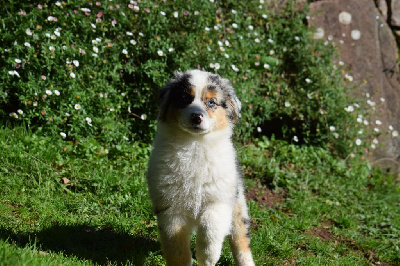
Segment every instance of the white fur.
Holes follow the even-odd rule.
[[[196,255],[199,265],[215,265],[220,257],[223,241],[227,235],[231,235],[231,245],[234,252],[235,260],[238,265],[249,266],[254,265],[250,250],[242,251],[237,238],[241,224],[248,217],[241,177],[236,164],[235,151],[231,139],[233,125],[216,130],[212,126],[209,117],[205,117],[207,131],[196,133],[190,130],[190,120],[187,125],[181,126],[181,118],[171,121],[158,121],[158,132],[154,141],[154,148],[150,158],[148,173],[148,183],[150,195],[157,216],[163,252],[168,265],[192,265],[190,246],[190,233],[197,228]],[[204,108],[204,104],[200,102],[201,91],[208,83],[208,73],[194,70],[190,82],[196,89],[195,101],[185,109],[195,105]],[[234,222],[234,208],[239,208],[238,216]],[[182,114],[187,110],[183,109]]]

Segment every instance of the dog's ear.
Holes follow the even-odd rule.
[[[221,81],[222,88],[225,94],[225,96],[227,100],[227,107],[229,111],[229,116],[233,123],[238,123],[241,117],[240,113],[241,109],[241,103],[237,96],[233,87],[229,81],[228,79],[222,78]]]
[[[175,82],[183,76],[182,72],[175,71],[177,72],[174,72],[174,78],[169,80],[159,91],[158,103],[159,109],[160,107],[159,118],[161,120],[165,120],[165,117],[171,101],[170,99],[171,91],[174,86]]]

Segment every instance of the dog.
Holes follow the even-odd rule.
[[[150,196],[157,219],[163,255],[169,266],[192,265],[192,256],[190,248],[190,235],[196,228],[196,257],[199,265],[214,265],[218,262],[225,237],[228,236],[234,259],[237,265],[246,266],[254,265],[250,244],[249,228],[250,220],[246,203],[240,165],[237,163],[236,154],[232,141],[233,127],[239,121],[241,105],[230,82],[216,74],[198,70],[189,70],[185,72],[175,72],[175,76],[160,90],[159,99],[160,110],[153,150],[150,157],[147,178]]]

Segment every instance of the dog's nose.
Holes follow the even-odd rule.
[[[192,113],[191,116],[191,120],[193,124],[198,125],[203,121],[203,115],[200,113]]]

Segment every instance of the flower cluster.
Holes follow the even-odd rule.
[[[292,9],[290,5],[278,16],[271,11],[268,1],[250,1],[245,6],[233,2],[228,5],[220,5],[212,1],[196,1],[188,5],[184,2],[154,1],[133,1],[123,4],[112,1],[88,1],[81,0],[73,2],[59,1],[55,3],[25,7],[29,12],[21,10],[2,19],[9,33],[16,29],[16,34],[1,35],[0,61],[7,69],[6,75],[0,75],[0,119],[16,122],[23,121],[32,127],[40,127],[65,140],[77,140],[90,136],[109,148],[121,141],[137,139],[148,141],[152,138],[157,110],[154,99],[159,87],[172,76],[173,71],[196,68],[217,73],[231,81],[242,103],[242,120],[237,128],[240,138],[244,139],[263,134],[281,136],[288,141],[347,147],[346,139],[354,143],[359,136],[348,132],[349,122],[357,107],[345,97],[342,79],[352,81],[352,75],[342,73],[343,63],[336,66],[332,64],[332,47],[323,42],[310,39],[308,26],[303,23],[308,14]],[[332,73],[328,80],[325,73]],[[318,52],[319,60],[313,58]],[[393,129],[393,136],[399,133]],[[276,123],[280,126],[269,126]]]

